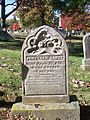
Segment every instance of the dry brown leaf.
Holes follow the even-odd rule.
[[[86,87],[89,87],[90,89],[90,82],[86,82]]]
[[[19,90],[22,90],[22,88],[19,88]]]
[[[0,66],[3,67],[7,67],[9,65],[7,64],[1,64]]]
[[[1,57],[1,59],[6,59],[6,57]]]
[[[79,81],[79,83],[81,87],[85,87],[86,86],[85,82],[81,81]]]
[[[79,80],[75,79],[74,78],[71,82],[78,84],[79,82]]]
[[[78,75],[81,73],[77,72],[75,73]]]
[[[78,84],[73,84],[74,87],[78,88],[79,87]]]
[[[8,68],[8,71],[12,71],[15,72],[16,70],[12,68]]]

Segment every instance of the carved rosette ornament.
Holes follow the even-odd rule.
[[[62,53],[62,41],[61,40],[56,38],[57,37],[54,37],[50,34],[47,33],[47,29],[42,29],[35,35],[37,36],[29,38],[28,43],[29,48],[28,48],[27,52],[31,54],[32,55],[44,54],[49,53],[47,54],[51,55],[54,54],[52,55],[57,55],[61,53]]]

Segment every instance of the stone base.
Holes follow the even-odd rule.
[[[84,70],[90,71],[90,59],[83,59],[82,62],[81,68]]]
[[[37,104],[41,103],[43,104],[44,103],[67,103],[71,100],[69,100],[69,95],[39,95],[35,96],[22,96],[22,100],[24,104],[34,103],[32,104],[37,103]]]
[[[61,103],[45,104],[38,104],[30,105],[26,105],[22,103],[18,103],[14,104],[11,110],[12,116],[12,120],[14,116],[14,115],[18,114],[23,116],[24,115],[28,116],[26,117],[32,116],[36,118],[44,118],[46,120],[56,120],[57,117],[57,120],[80,120],[80,109],[77,101],[73,101],[75,102],[67,103]]]

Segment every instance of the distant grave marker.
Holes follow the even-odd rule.
[[[81,66],[83,70],[89,70],[90,72],[90,33],[89,33],[85,35],[83,39],[83,47],[84,55],[84,59],[82,61],[82,66]]]

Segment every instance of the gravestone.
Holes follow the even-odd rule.
[[[66,43],[64,39],[57,31],[52,28],[48,26],[41,26],[33,31],[26,39],[22,47],[21,57],[22,69],[22,84],[23,88],[22,103],[18,103],[14,104],[11,111],[13,115],[17,113],[22,114],[29,116],[33,116],[37,118],[39,117],[41,118],[45,118],[48,120],[54,120],[57,118],[61,120],[80,120],[79,114],[80,112],[78,102],[75,101],[71,102],[69,98],[68,79],[68,51]]]
[[[87,70],[90,71],[90,33],[89,33],[85,35],[83,39],[83,47],[84,55],[84,59],[82,61],[82,66],[81,66],[83,70]]]
[[[2,41],[13,42],[14,40],[14,38],[8,33],[7,32],[0,29],[0,41]]]
[[[38,29],[30,35],[27,38],[23,45],[22,50],[22,72],[25,74],[22,74],[23,84],[23,101],[24,103],[41,102],[51,103],[64,102],[69,102],[68,83],[68,52],[67,47],[65,41],[62,36],[58,35],[58,33],[54,30],[51,29],[53,28],[46,27],[42,27]]]
[[[68,42],[70,43],[67,43],[69,53],[74,53],[75,52],[74,43]]]

